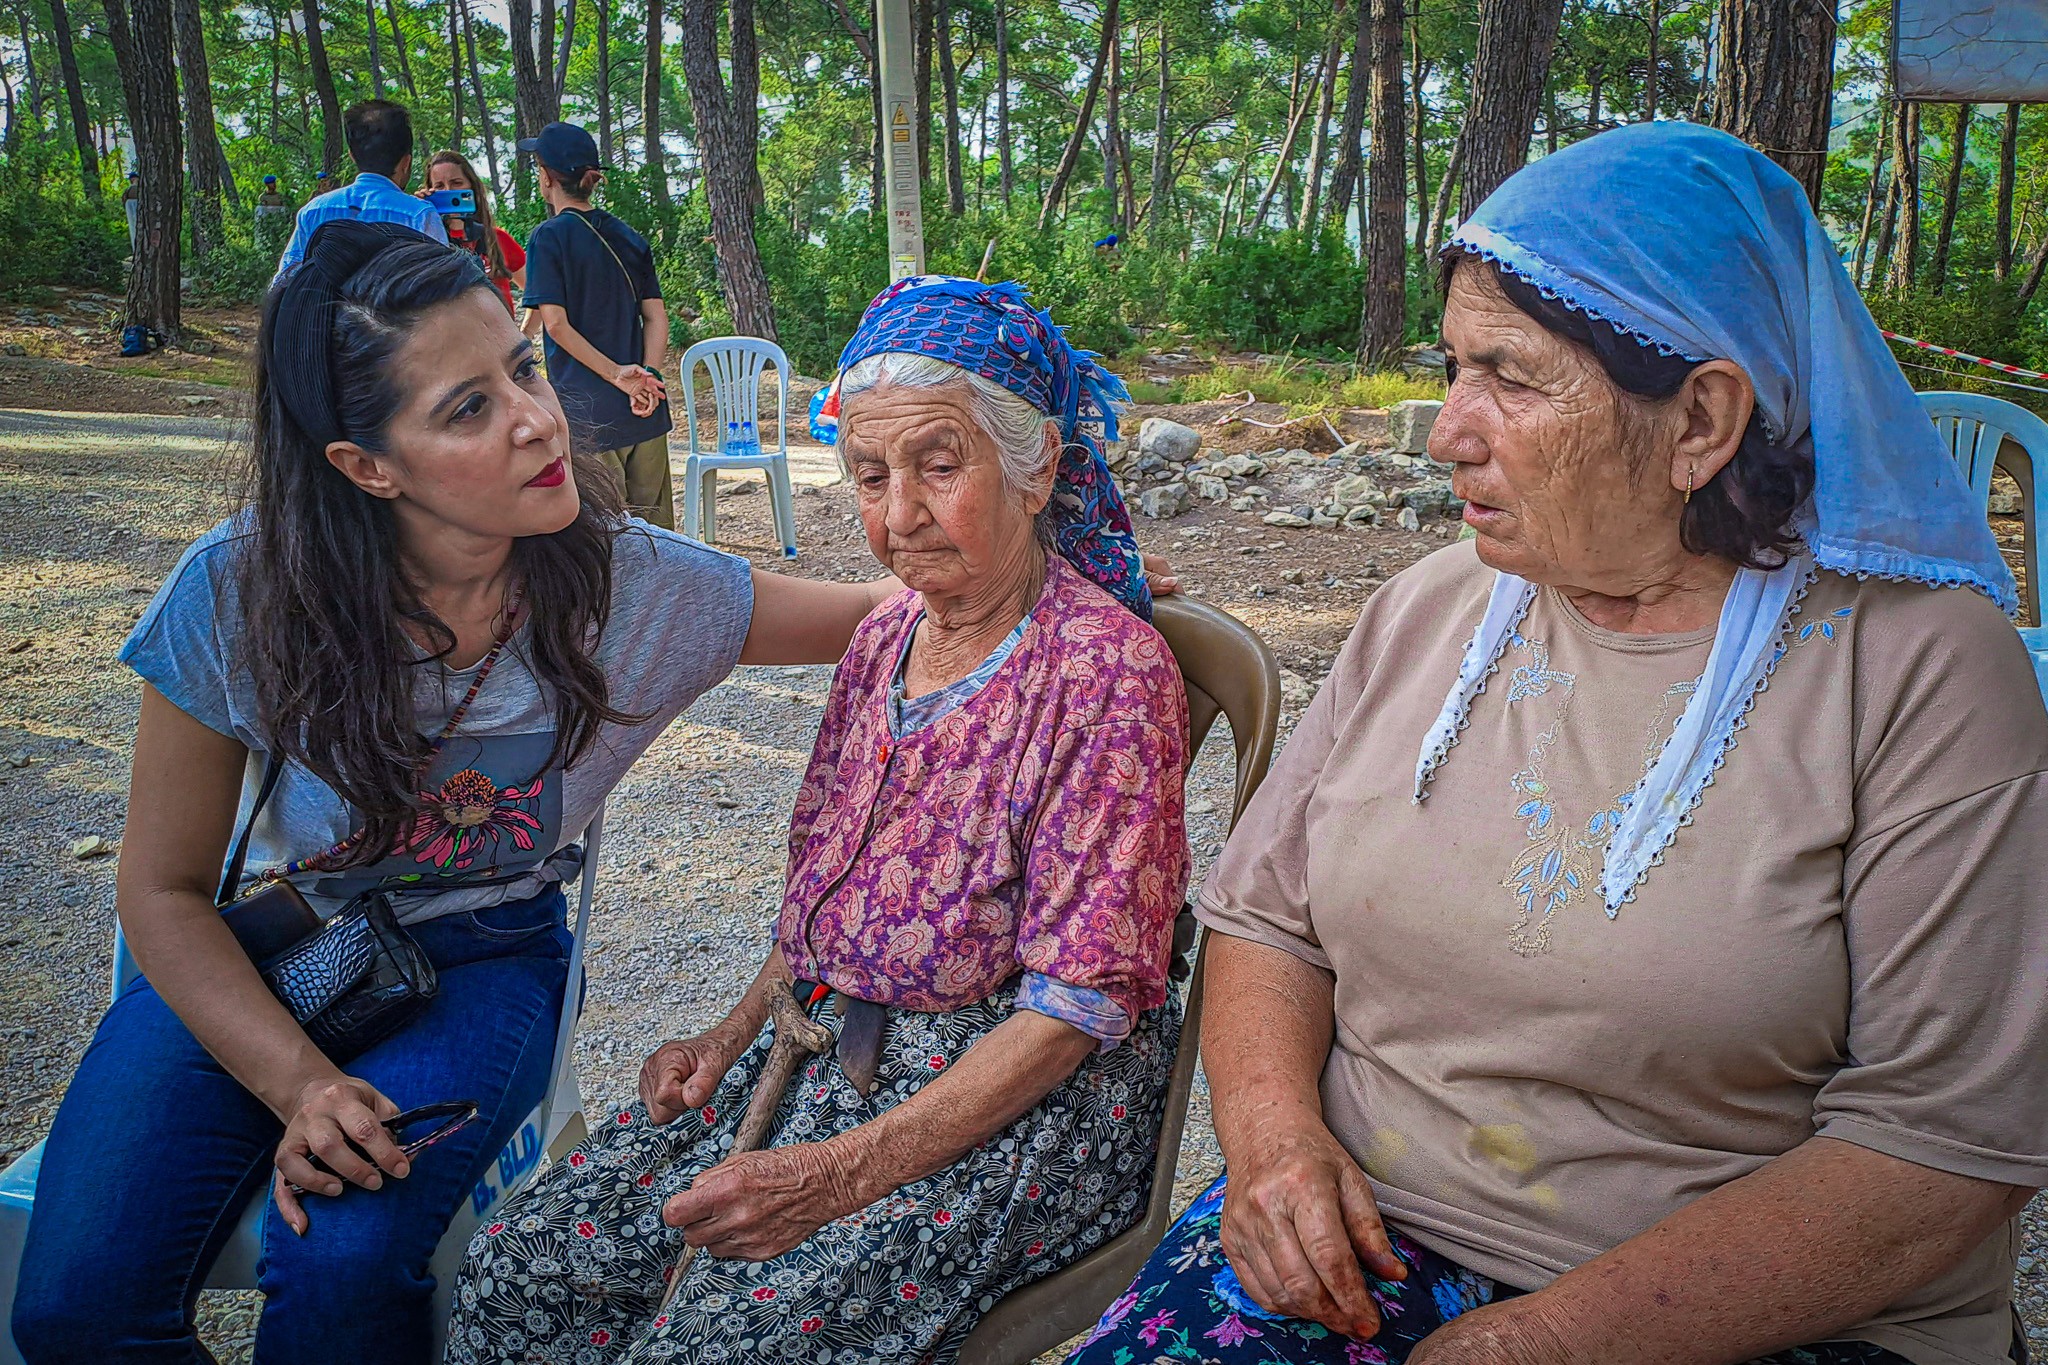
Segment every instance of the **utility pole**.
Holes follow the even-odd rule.
[[[886,163],[885,185],[891,282],[925,272],[925,260],[913,70],[913,31],[909,0],[876,0],[877,67],[881,88],[881,110],[885,125],[882,143]]]

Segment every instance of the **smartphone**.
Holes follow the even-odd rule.
[[[474,191],[470,190],[430,191],[430,201],[438,213],[444,216],[469,216],[476,214],[476,203]]]

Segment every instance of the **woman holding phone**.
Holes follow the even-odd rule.
[[[678,714],[738,665],[834,662],[865,615],[898,586],[807,582],[771,574],[625,514],[607,469],[572,449],[564,407],[477,261],[401,226],[339,219],[317,229],[305,258],[272,288],[259,339],[246,506],[187,550],[121,651],[144,682],[115,903],[144,976],[108,1009],[66,1093],[44,1150],[42,1188],[24,1248],[11,1328],[30,1363],[204,1360],[192,1330],[196,1294],[250,1199],[265,1196],[259,1365],[360,1360],[425,1365],[432,1340],[430,1259],[452,1214],[545,1088],[568,966],[562,881],[581,864],[576,839],[630,765]],[[285,878],[322,914],[378,892],[438,972],[438,993],[399,1031],[338,1065],[272,993],[215,903],[226,853],[248,828],[247,886]],[[479,1118],[410,1158],[382,1124],[405,1109],[475,1099]]]
[[[421,197],[431,197],[433,193],[470,191],[475,200],[474,214],[443,218],[450,231],[450,244],[474,252],[483,263],[491,282],[497,287],[509,313],[514,310],[513,289],[526,289],[526,251],[512,234],[496,226],[486,187],[467,158],[456,150],[442,150],[434,153],[427,167],[428,187]]]

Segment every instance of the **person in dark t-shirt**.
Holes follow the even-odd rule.
[[[669,323],[647,242],[628,225],[589,203],[602,175],[594,139],[578,126],[555,122],[517,147],[536,156],[542,195],[555,215],[535,229],[527,245],[526,304],[538,313],[546,332],[545,351],[549,378],[561,398],[576,450],[600,455],[621,478],[631,510],[652,523],[674,529],[673,497],[667,434],[673,427],[660,370],[665,357]]]

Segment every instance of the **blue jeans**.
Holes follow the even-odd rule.
[[[211,1360],[192,1332],[196,1295],[252,1195],[266,1196],[259,1286],[266,1298],[254,1352],[259,1365],[350,1361],[429,1362],[432,1255],[453,1214],[546,1089],[567,971],[563,895],[558,888],[524,901],[432,920],[411,930],[439,971],[439,993],[416,1022],[345,1067],[403,1108],[447,1100],[476,1099],[480,1118],[419,1155],[409,1176],[373,1192],[349,1185],[338,1198],[307,1197],[308,1234],[295,1236],[266,1198],[281,1123],[206,1052],[150,986],[140,982],[120,997],[104,1016],[57,1113],[45,1148],[11,1322],[17,1344],[30,1365],[82,1362],[193,1365]]]

